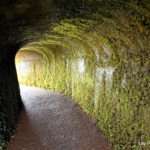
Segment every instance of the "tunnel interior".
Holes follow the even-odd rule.
[[[3,30],[1,31],[2,35],[0,38],[2,44],[0,56],[0,87],[1,85],[0,98],[1,117],[0,124],[0,137],[1,149],[5,146],[11,135],[16,121],[21,104],[21,100],[19,92],[19,83],[25,85],[39,87],[66,94],[72,97],[90,117],[94,119],[97,124],[107,137],[114,150],[131,149],[142,149],[144,146],[137,143],[144,141],[148,142],[150,139],[150,105],[148,93],[149,85],[149,44],[150,36],[149,32],[150,14],[149,15],[150,3],[146,0],[141,1],[135,0],[130,1],[118,0],[96,0],[78,1],[74,0],[70,2],[66,0],[61,1],[40,1],[34,6],[34,1],[26,0],[22,1],[13,1],[7,5],[5,1],[0,9],[7,8],[12,8],[1,15],[2,25]],[[15,10],[17,14],[11,16],[10,13]],[[143,149],[148,149],[148,143]],[[27,16],[21,19],[23,15]]]

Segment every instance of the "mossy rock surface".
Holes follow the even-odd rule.
[[[137,150],[148,150],[150,145],[148,144],[143,145],[142,142],[149,143],[150,139],[150,105],[148,92],[150,88],[149,83],[149,65],[150,15],[149,11],[150,7],[149,1],[145,0],[140,1],[138,0],[90,0],[78,1],[74,0],[70,2],[66,0],[55,2],[49,0],[39,1],[35,5],[34,1],[27,0],[21,1],[17,0],[13,2],[3,0],[0,10],[9,9],[0,14],[1,28],[1,34],[0,38],[2,45],[16,43],[20,43],[24,45],[19,51],[34,51],[40,55],[42,67],[37,70],[39,63],[32,63],[30,70],[25,76],[18,72],[19,82],[25,85],[41,87],[69,95],[80,104],[84,111],[88,113],[95,121],[108,138],[114,150],[126,150],[130,149]],[[7,112],[2,112],[1,117],[5,116],[0,123],[2,134],[0,138],[2,148],[9,135],[5,129],[5,125],[10,132],[12,128],[7,121]],[[0,58],[2,58],[14,51],[9,48]],[[16,106],[12,104],[12,111],[18,107],[16,102]],[[16,118],[16,114],[8,117]],[[11,15],[11,12],[15,12],[15,15]],[[3,30],[7,28],[10,30]]]

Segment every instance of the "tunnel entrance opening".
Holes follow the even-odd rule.
[[[36,77],[36,74],[40,73],[41,69],[42,71],[43,63],[43,59],[42,55],[35,51],[31,50],[19,50],[17,54],[16,53],[15,61],[16,67],[19,83],[20,85],[24,85],[31,84],[28,82],[35,82],[31,80],[31,75],[33,79],[35,75]]]

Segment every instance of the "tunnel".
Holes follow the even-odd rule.
[[[67,96],[71,98],[73,105],[67,103],[71,100],[63,101],[71,107],[78,105],[72,110],[81,108],[81,114],[84,112],[95,124],[98,127],[96,134],[98,129],[104,134],[109,146],[113,150],[150,150],[150,113],[149,88],[150,90],[149,78],[150,22],[150,2],[146,0],[62,0],[1,0],[0,3],[0,100],[0,150],[17,150],[22,150],[19,146],[14,149],[8,148],[18,127],[17,124],[22,116],[22,112],[25,106],[20,90],[22,84],[25,90],[28,86],[33,98],[36,101],[32,87],[52,92],[52,96],[55,92],[63,96]],[[45,148],[45,150],[92,150],[92,148],[78,147],[73,143],[72,147],[65,146],[61,148]],[[99,136],[94,136],[94,140],[100,143]],[[44,150],[44,146],[39,148],[33,148],[33,150]],[[97,147],[97,150],[105,150],[105,147]],[[43,106],[43,111],[49,108],[47,104],[47,107]],[[87,133],[93,130],[87,127]],[[62,104],[59,109],[64,109]],[[58,116],[63,120],[63,115]],[[52,113],[44,115],[46,117]],[[23,124],[28,124],[24,120]],[[57,114],[57,110],[53,111]],[[84,145],[84,141],[80,145]]]

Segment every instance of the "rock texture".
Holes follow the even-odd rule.
[[[34,85],[65,93],[73,97],[91,117],[96,120],[97,124],[104,132],[115,149],[149,149],[149,144],[143,146],[138,143],[143,142],[149,143],[150,127],[149,114],[150,103],[149,98],[149,63],[150,19],[150,7],[149,0],[60,0],[1,0],[0,3],[0,149],[3,149],[9,140],[9,138],[12,133],[21,104],[18,83],[14,61],[16,53],[21,49],[35,51],[39,53],[43,56],[44,66],[41,70],[41,74],[31,74],[24,83],[28,85]]]

